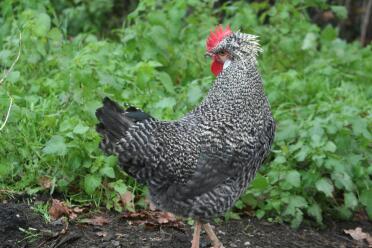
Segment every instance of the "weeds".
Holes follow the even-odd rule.
[[[127,192],[135,194],[135,208],[148,207],[144,197],[147,191],[119,169],[114,157],[104,157],[98,148],[99,138],[94,129],[96,121],[94,113],[104,96],[139,107],[160,119],[176,119],[195,107],[206,93],[213,80],[204,56],[204,40],[210,29],[220,21],[242,31],[259,35],[264,52],[259,58],[259,66],[278,126],[272,155],[248,190],[237,203],[237,208],[244,209],[248,204],[257,216],[288,221],[296,228],[307,217],[322,225],[324,214],[350,219],[355,212],[366,212],[372,219],[372,170],[370,164],[371,116],[372,46],[362,47],[358,42],[348,43],[338,37],[338,29],[329,25],[323,28],[313,24],[307,14],[307,8],[319,6],[319,1],[307,1],[279,2],[271,6],[266,2],[249,4],[244,1],[235,1],[213,9],[213,1],[169,1],[159,5],[154,1],[141,1],[135,10],[127,16],[122,27],[108,31],[108,38],[96,33],[107,20],[103,18],[112,5],[108,5],[100,10],[98,0],[81,3],[83,9],[96,9],[94,22],[81,22],[78,9],[63,7],[65,1],[51,1],[33,2],[4,0],[0,4],[3,16],[0,32],[4,38],[0,41],[0,66],[9,68],[17,53],[16,26],[22,26],[22,57],[7,78],[0,95],[0,109],[8,109],[8,92],[14,98],[11,115],[0,134],[0,187],[32,193],[48,190],[63,193],[75,202],[91,202],[121,211],[123,207],[122,196]],[[53,178],[50,189],[45,189],[40,183],[40,177]],[[333,8],[321,2],[321,8],[343,13],[342,7]],[[45,213],[45,206],[40,206],[40,212]],[[237,216],[230,213],[228,218]]]
[[[49,212],[50,205],[47,201],[46,203],[37,203],[32,206],[34,207],[31,207],[35,212],[41,215],[46,223],[49,223],[51,220]]]
[[[21,228],[20,226],[19,230],[26,236],[21,240],[17,241],[17,243],[21,243],[25,241],[29,243],[32,243],[39,239],[40,235],[38,230],[30,227],[27,229]]]

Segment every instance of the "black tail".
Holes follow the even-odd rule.
[[[152,118],[148,114],[134,107],[130,107],[125,110],[118,105],[118,104],[107,97],[105,97],[103,101],[103,107],[96,109],[96,117],[101,122],[97,124],[96,127],[97,132],[100,133],[103,138],[100,144],[100,148],[108,154],[112,154],[114,150],[114,146],[125,134],[129,127],[138,122],[147,119]]]

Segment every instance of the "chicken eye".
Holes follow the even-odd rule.
[[[222,56],[226,54],[226,51],[221,51],[217,53],[217,54]]]

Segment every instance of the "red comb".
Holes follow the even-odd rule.
[[[229,25],[227,25],[225,31],[222,26],[223,25],[218,25],[215,29],[214,34],[211,30],[209,36],[207,39],[206,43],[206,47],[208,52],[210,51],[218,45],[218,43],[222,41],[223,39],[224,38],[232,33],[232,32]]]

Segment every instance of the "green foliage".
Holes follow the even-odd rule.
[[[371,188],[371,171],[369,163],[371,156],[367,149],[371,138],[371,91],[368,86],[372,80],[372,76],[367,73],[372,68],[366,61],[371,58],[371,47],[363,48],[357,43],[348,44],[337,37],[337,29],[330,26],[321,29],[308,21],[305,15],[300,15],[295,9],[289,11],[291,18],[277,18],[278,23],[264,27],[261,36],[264,40],[264,52],[261,63],[266,89],[278,123],[273,160],[261,169],[261,173],[268,178],[269,186],[263,189],[252,186],[245,194],[265,199],[258,202],[257,213],[260,217],[264,212],[270,215],[281,215],[284,220],[290,221],[293,227],[297,227],[302,221],[305,215],[312,217],[321,225],[323,213],[330,213],[343,218],[350,218],[353,211],[368,210],[368,204],[363,203],[362,193]],[[283,4],[276,7],[283,13],[288,6]],[[267,30],[279,35],[269,36]]]
[[[0,3],[1,14],[0,21],[0,65],[4,69],[10,66],[17,54],[18,30],[23,34],[21,59],[0,90],[0,108],[3,113],[9,105],[7,91],[15,100],[7,126],[1,131],[0,150],[0,186],[33,193],[43,189],[37,184],[41,175],[53,178],[54,188],[77,201],[91,201],[121,211],[119,194],[129,191],[143,197],[147,191],[116,167],[116,158],[103,156],[98,147],[99,138],[95,131],[95,109],[101,105],[101,99],[105,96],[137,106],[161,119],[176,119],[195,107],[206,93],[213,80],[204,56],[204,41],[210,29],[220,21],[231,24],[233,28],[259,35],[264,51],[259,58],[259,66],[277,123],[277,130],[273,153],[247,191],[236,204],[241,209],[247,205],[256,210],[257,217],[273,217],[287,221],[295,228],[308,216],[321,225],[324,213],[349,219],[355,211],[366,211],[372,219],[372,169],[368,162],[372,160],[369,150],[371,138],[371,96],[372,46],[363,48],[356,42],[350,44],[338,38],[338,29],[330,26],[321,29],[310,21],[306,11],[311,7],[330,8],[340,19],[346,15],[341,6],[327,6],[324,0],[281,2],[271,6],[266,1],[247,3],[239,0],[213,9],[213,1],[141,1],[135,10],[127,16],[121,28],[101,30],[116,21],[106,17],[113,10],[114,1],[37,1],[17,1],[5,0]],[[226,218],[238,218],[231,211]],[[136,207],[146,206],[141,199]]]

